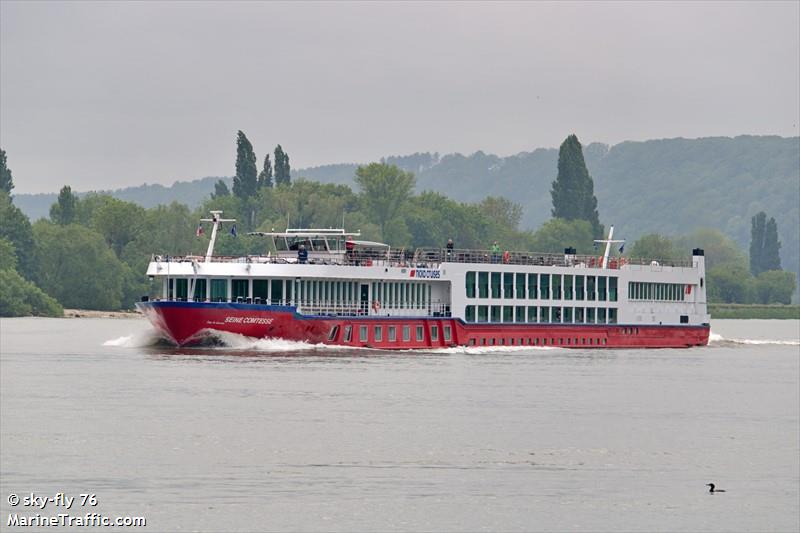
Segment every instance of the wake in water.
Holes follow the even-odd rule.
[[[751,339],[727,338],[712,331],[709,336],[709,345],[714,346],[756,345],[777,345],[800,346],[800,340],[789,340],[767,339]]]

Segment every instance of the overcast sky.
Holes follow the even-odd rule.
[[[572,131],[585,143],[745,134],[797,136],[800,111],[800,11],[798,2],[628,3],[389,3],[29,2],[0,2],[0,140],[14,174],[17,193],[57,191],[64,183],[79,191],[234,174],[236,130],[243,129],[253,143],[259,160],[279,142],[289,152],[293,168],[340,162],[369,162],[382,156],[427,151],[470,153],[479,150],[505,155],[558,145]]]

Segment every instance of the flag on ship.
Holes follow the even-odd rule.
[[[204,235],[204,229],[202,226],[202,224],[199,224],[196,231],[196,236],[200,237],[200,236]]]
[[[624,251],[624,242],[620,247],[619,249],[619,253],[622,254]]]
[[[233,237],[237,237],[237,233],[236,226],[234,223],[231,228],[230,233]]]

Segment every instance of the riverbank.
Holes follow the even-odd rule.
[[[749,304],[709,304],[708,306],[712,319],[800,319],[800,305],[787,305],[775,304],[771,305]]]
[[[141,314],[135,311],[106,311],[77,309],[64,309],[64,318],[123,318],[127,319],[134,318],[142,318]]]

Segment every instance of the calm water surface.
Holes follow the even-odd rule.
[[[147,517],[147,531],[563,531],[798,531],[800,524],[800,327],[798,321],[715,321],[712,346],[687,350],[574,350],[558,349],[454,350],[422,354],[314,348],[280,342],[227,338],[225,347],[185,350],[154,345],[143,320],[85,319],[2,319],[0,327],[0,530],[32,530],[6,526],[9,513],[58,515],[53,505],[42,511],[8,504],[8,494],[96,493],[99,505],[68,512]],[[712,481],[729,492],[710,495],[704,485]]]

